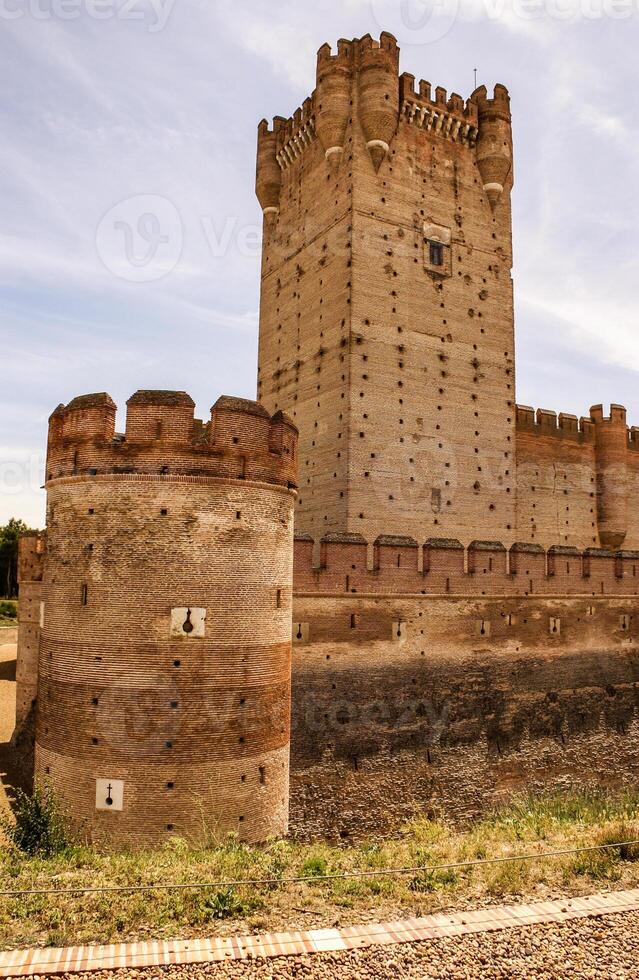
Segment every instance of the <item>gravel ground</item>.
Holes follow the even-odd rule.
[[[476,980],[600,980],[636,980],[639,976],[639,913],[627,913],[595,919],[576,920],[565,924],[536,926],[502,932],[388,947],[376,947],[361,951],[198,966],[160,968],[84,974],[82,980],[128,980],[153,977],[163,980],[198,980],[205,977],[233,980],[249,977],[258,980],[401,980]]]

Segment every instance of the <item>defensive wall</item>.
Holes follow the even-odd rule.
[[[625,407],[613,404],[607,416],[601,405],[593,406],[588,418],[517,406],[516,456],[517,460],[517,531],[522,539],[542,544],[546,547],[559,543],[581,548],[600,547],[633,549],[639,547],[639,515],[632,503],[639,493],[639,428],[627,426]]]
[[[293,682],[291,750],[291,829],[300,836],[326,835],[344,838],[368,833],[393,832],[418,811],[465,822],[517,794],[605,787],[620,790],[639,776],[639,619],[636,602],[638,555],[615,555],[558,547],[545,552],[538,546],[515,546],[508,551],[496,543],[479,543],[467,551],[453,541],[428,542],[423,548],[409,542],[378,541],[370,550],[366,542],[324,540],[316,567],[312,562],[313,541],[297,539],[293,614]]]

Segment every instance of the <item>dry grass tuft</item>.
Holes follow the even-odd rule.
[[[607,887],[636,887],[639,883],[639,846],[633,845],[585,854],[432,871],[432,866],[639,839],[639,793],[616,796],[594,793],[520,800],[462,831],[433,820],[414,819],[397,839],[368,840],[348,846],[275,840],[260,847],[248,847],[232,837],[198,846],[176,838],[157,851],[111,854],[82,846],[71,846],[56,857],[29,857],[7,848],[0,850],[0,890],[226,881],[231,879],[309,877],[308,883],[229,887],[219,883],[200,891],[98,894],[86,896],[28,897],[0,900],[0,946],[60,945],[218,934],[281,928],[307,928],[410,915],[522,898],[545,898],[559,894],[583,894]],[[326,877],[346,871],[374,871],[404,867],[422,869],[406,875],[334,880]]]

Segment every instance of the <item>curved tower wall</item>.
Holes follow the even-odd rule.
[[[293,509],[297,434],[282,414],[272,418],[256,403],[220,398],[207,425],[193,421],[193,402],[181,393],[141,392],[128,402],[127,437],[113,435],[114,408],[107,396],[88,396],[57,410],[52,417],[48,458],[48,534],[39,679],[39,705],[36,741],[36,779],[49,781],[76,824],[92,838],[156,842],[168,835],[236,832],[242,840],[255,841],[286,833],[288,818]]]
[[[626,539],[628,527],[627,455],[629,442],[625,408],[612,404],[609,418],[604,417],[602,405],[591,407],[591,419],[594,424],[596,436],[596,468],[598,528],[600,541],[603,547],[614,549],[620,549]]]

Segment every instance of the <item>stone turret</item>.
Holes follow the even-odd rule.
[[[595,426],[596,438],[596,465],[597,499],[599,536],[602,547],[615,550],[620,548],[625,540],[628,528],[627,497],[627,467],[628,433],[625,407],[612,404],[609,417],[604,417],[602,405],[591,407],[590,416]]]
[[[391,142],[397,131],[399,119],[399,51],[396,39],[391,34],[383,32],[377,44],[368,34],[359,43],[359,56],[360,60],[358,77],[359,111],[360,122],[367,141],[367,147],[376,170],[378,170],[389,151]]]
[[[258,129],[258,139],[256,185],[257,196],[265,216],[278,213],[279,207],[279,201],[282,179],[281,169],[278,163],[276,146],[277,136],[275,131],[270,131],[267,120],[261,120]]]
[[[338,163],[341,157],[351,110],[352,62],[352,51],[354,43],[342,39],[338,43],[338,54],[333,57],[329,43],[319,49],[317,61],[316,118],[316,131],[329,162],[334,165]]]
[[[485,86],[478,88],[471,97],[478,107],[479,130],[477,144],[477,161],[483,184],[483,188],[494,211],[505,189],[512,170],[513,153],[510,102],[508,91],[503,85],[496,85],[494,92],[494,98],[489,100]]]

